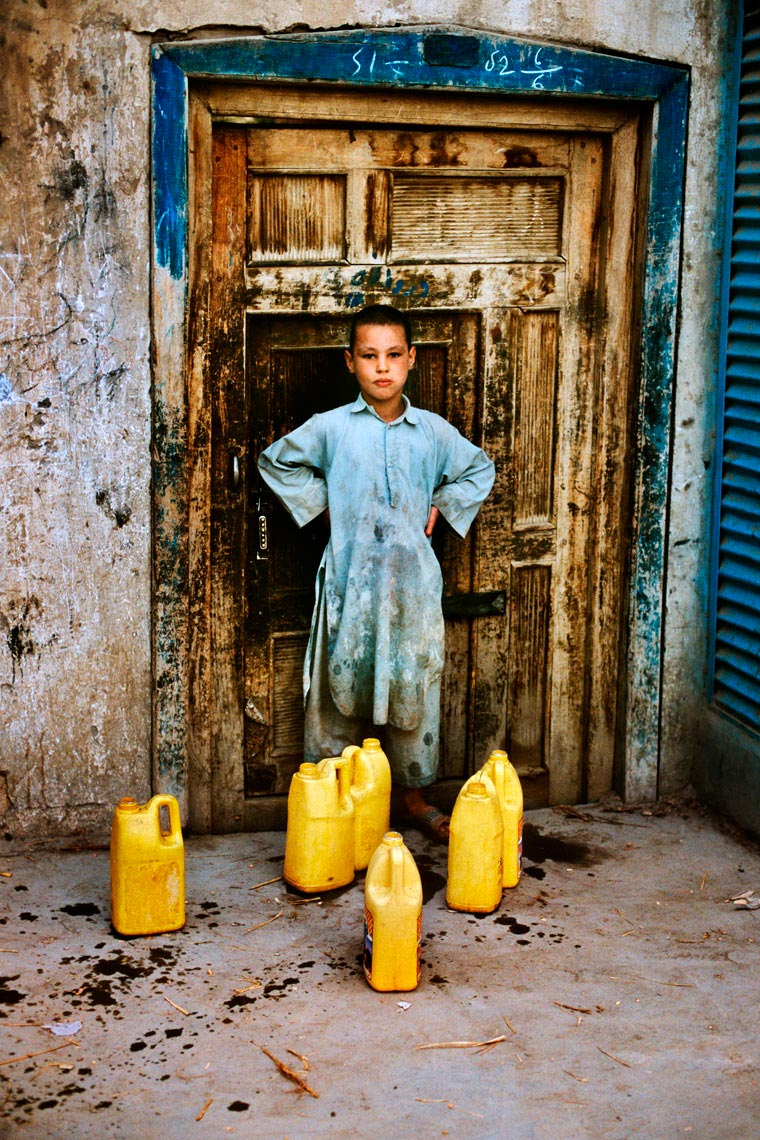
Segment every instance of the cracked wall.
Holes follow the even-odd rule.
[[[0,768],[6,772],[6,812],[0,828],[14,834],[67,833],[102,825],[115,798],[130,791],[140,796],[149,792],[150,718],[149,442],[150,420],[147,290],[148,240],[148,99],[144,43],[106,23],[90,25],[87,36],[35,5],[11,5],[5,16],[1,163],[14,177],[4,181],[0,259],[0,525],[4,558],[0,593]]]

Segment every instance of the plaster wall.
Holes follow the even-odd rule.
[[[179,35],[207,36],[397,24],[454,25],[689,64],[692,74],[669,566],[660,790],[671,791],[687,781],[695,742],[691,735],[704,690],[707,547],[712,472],[717,292],[722,224],[718,211],[719,133],[727,37],[733,17],[718,0],[661,4],[656,0],[580,0],[554,4],[514,0],[498,5],[411,1],[397,4],[290,2],[277,6],[233,0],[132,3],[109,0],[6,0],[0,20],[0,170],[0,537],[0,835],[71,835],[107,826],[114,801],[124,793],[146,798],[151,788],[151,578],[149,264],[149,55],[151,42]]]

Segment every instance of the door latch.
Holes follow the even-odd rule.
[[[239,492],[241,479],[240,464],[239,455],[235,452],[231,452],[229,459],[229,476],[230,490],[235,493]]]
[[[259,493],[257,500],[256,519],[256,557],[257,561],[268,560],[269,554],[268,518],[262,502],[261,494]]]

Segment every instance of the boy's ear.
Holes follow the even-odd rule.
[[[350,372],[353,374],[355,371],[353,355],[350,349],[345,349],[344,352],[346,365]]]
[[[409,349],[409,366],[410,368],[414,366],[416,358],[416,347],[412,345]]]

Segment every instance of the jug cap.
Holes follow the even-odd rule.
[[[402,836],[399,832],[393,831],[389,831],[384,834],[383,841],[384,845],[394,847],[402,846],[404,841]]]
[[[133,797],[121,797],[117,805],[118,810],[130,812],[138,810],[139,806],[137,800]]]
[[[312,762],[302,762],[299,768],[299,774],[302,778],[309,779],[317,779],[319,774],[317,765]]]
[[[488,798],[488,789],[485,783],[478,781],[474,781],[468,785],[467,790],[468,795],[474,798],[481,799]]]
[[[508,759],[508,753],[504,750],[492,750],[489,756],[489,760],[492,759]]]
[[[363,747],[366,749],[380,749],[380,742],[378,738],[368,737],[363,740]]]

